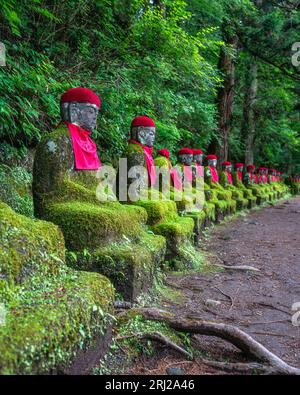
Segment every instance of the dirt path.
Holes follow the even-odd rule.
[[[175,312],[178,316],[187,315],[216,320],[238,326],[287,362],[300,368],[300,327],[292,326],[292,305],[296,302],[300,302],[300,198],[295,198],[283,204],[252,212],[248,215],[239,217],[212,230],[208,241],[203,241],[202,249],[210,257],[210,262],[220,263],[220,259],[225,265],[250,265],[260,269],[260,273],[248,272],[228,271],[206,274],[195,274],[180,276],[169,275],[167,283],[184,294],[180,302],[166,302],[163,307]],[[181,367],[186,374],[219,374],[224,372],[214,370],[199,363],[179,363],[183,358],[165,349],[161,349],[154,358],[141,360],[129,373],[152,374],[164,374],[169,366]],[[245,360],[242,354],[232,346],[225,342],[211,337],[197,336],[197,347],[207,358],[223,361]],[[206,303],[208,298],[222,303],[216,306]]]

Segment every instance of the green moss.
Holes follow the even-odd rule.
[[[0,326],[0,374],[33,374],[47,372],[54,368],[71,361],[79,349],[84,347],[90,343],[96,333],[103,334],[109,324],[114,292],[110,283],[107,279],[95,273],[75,273],[70,270],[61,270],[56,276],[48,277],[41,275],[32,276],[23,286],[14,289],[14,298],[6,307],[7,312],[5,325]]]
[[[175,220],[169,221],[164,221],[157,224],[151,227],[154,233],[161,235],[165,237],[167,241],[167,258],[178,254],[180,248],[186,243],[192,240],[194,232],[194,223],[193,218],[179,217]]]
[[[32,176],[28,171],[21,167],[11,167],[1,164],[0,167],[0,200],[6,203],[11,207],[17,212],[32,218],[33,216],[33,202],[31,194],[31,190]]]
[[[148,225],[152,225],[156,224],[161,221],[170,220],[176,220],[177,216],[178,216],[175,202],[171,201],[172,200],[160,201],[145,200],[141,200],[134,203],[134,205],[142,207],[146,210],[148,216],[147,223]]]
[[[169,167],[169,162],[167,158],[162,156],[157,156],[159,157],[155,158],[154,163],[156,167],[160,168],[164,168],[168,169]]]
[[[154,282],[158,267],[162,264],[165,255],[166,243],[164,237],[143,233],[141,239],[134,245],[128,241],[123,241],[123,243],[113,243],[108,246],[91,251],[84,250],[84,253],[68,253],[68,264],[76,269],[94,271],[105,275],[112,281],[118,293],[126,300],[136,300],[140,293],[149,291]]]
[[[61,265],[64,259],[64,241],[63,236],[58,227],[49,222],[32,220],[16,213],[5,204],[0,202],[0,271],[2,276],[9,281],[13,280],[19,282],[36,270],[41,261],[44,263],[43,268],[48,272],[55,273]]]
[[[108,243],[124,240],[124,236],[128,237],[132,239],[137,238],[142,231],[141,224],[146,222],[147,216],[145,211],[141,208],[129,205],[120,205],[116,211],[114,207],[97,206],[90,203],[71,201],[72,202],[58,203],[50,206],[47,212],[47,219],[59,225],[63,232],[65,237],[67,248],[73,250],[78,251],[85,248],[95,248],[104,246]]]
[[[114,294],[113,288],[108,279],[95,273],[76,272],[66,267],[64,260],[64,242],[61,231],[53,224],[42,221],[33,220],[15,213],[6,205],[0,202],[0,227],[1,231],[0,264],[1,273],[0,286],[0,299],[6,310],[6,320],[0,327],[0,374],[30,374],[46,372],[72,360],[78,350],[89,344],[95,335],[104,334],[108,327],[113,306]]]

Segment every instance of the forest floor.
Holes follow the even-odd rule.
[[[181,292],[182,297],[176,301],[163,301],[160,307],[173,312],[178,316],[190,316],[235,325],[249,334],[285,361],[294,366],[300,367],[300,328],[292,325],[292,305],[300,300],[300,198],[293,198],[287,202],[253,211],[245,216],[239,216],[212,229],[200,248],[211,264],[240,265],[248,265],[258,268],[261,272],[237,271],[228,270],[209,273],[196,273],[181,275],[168,274],[167,285]],[[142,356],[124,374],[135,374],[152,375],[168,373],[168,368],[180,368],[184,374],[224,374],[225,372],[207,366],[199,360],[189,361],[180,355],[164,346],[157,346],[152,357]],[[201,336],[193,336],[192,345],[199,351],[201,356],[211,360],[234,362],[247,360],[243,354],[229,343],[215,337]],[[207,303],[208,298],[220,302],[217,306]]]

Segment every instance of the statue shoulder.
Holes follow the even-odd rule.
[[[156,167],[161,168],[169,168],[169,163],[167,159],[167,158],[160,156],[156,158],[155,157],[154,163]]]

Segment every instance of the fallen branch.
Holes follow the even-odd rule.
[[[215,264],[215,266],[221,267],[228,270],[234,270],[247,271],[260,272],[260,269],[258,269],[254,267],[245,265],[239,266],[231,266],[220,264]]]
[[[145,319],[158,321],[166,323],[172,328],[181,332],[219,337],[231,343],[246,354],[247,356],[251,357],[260,362],[267,363],[267,366],[272,368],[272,372],[277,374],[300,375],[300,369],[290,366],[246,333],[238,328],[231,325],[209,321],[201,320],[187,319],[186,317],[178,318],[172,313],[156,309],[136,309],[135,311],[142,315]]]

